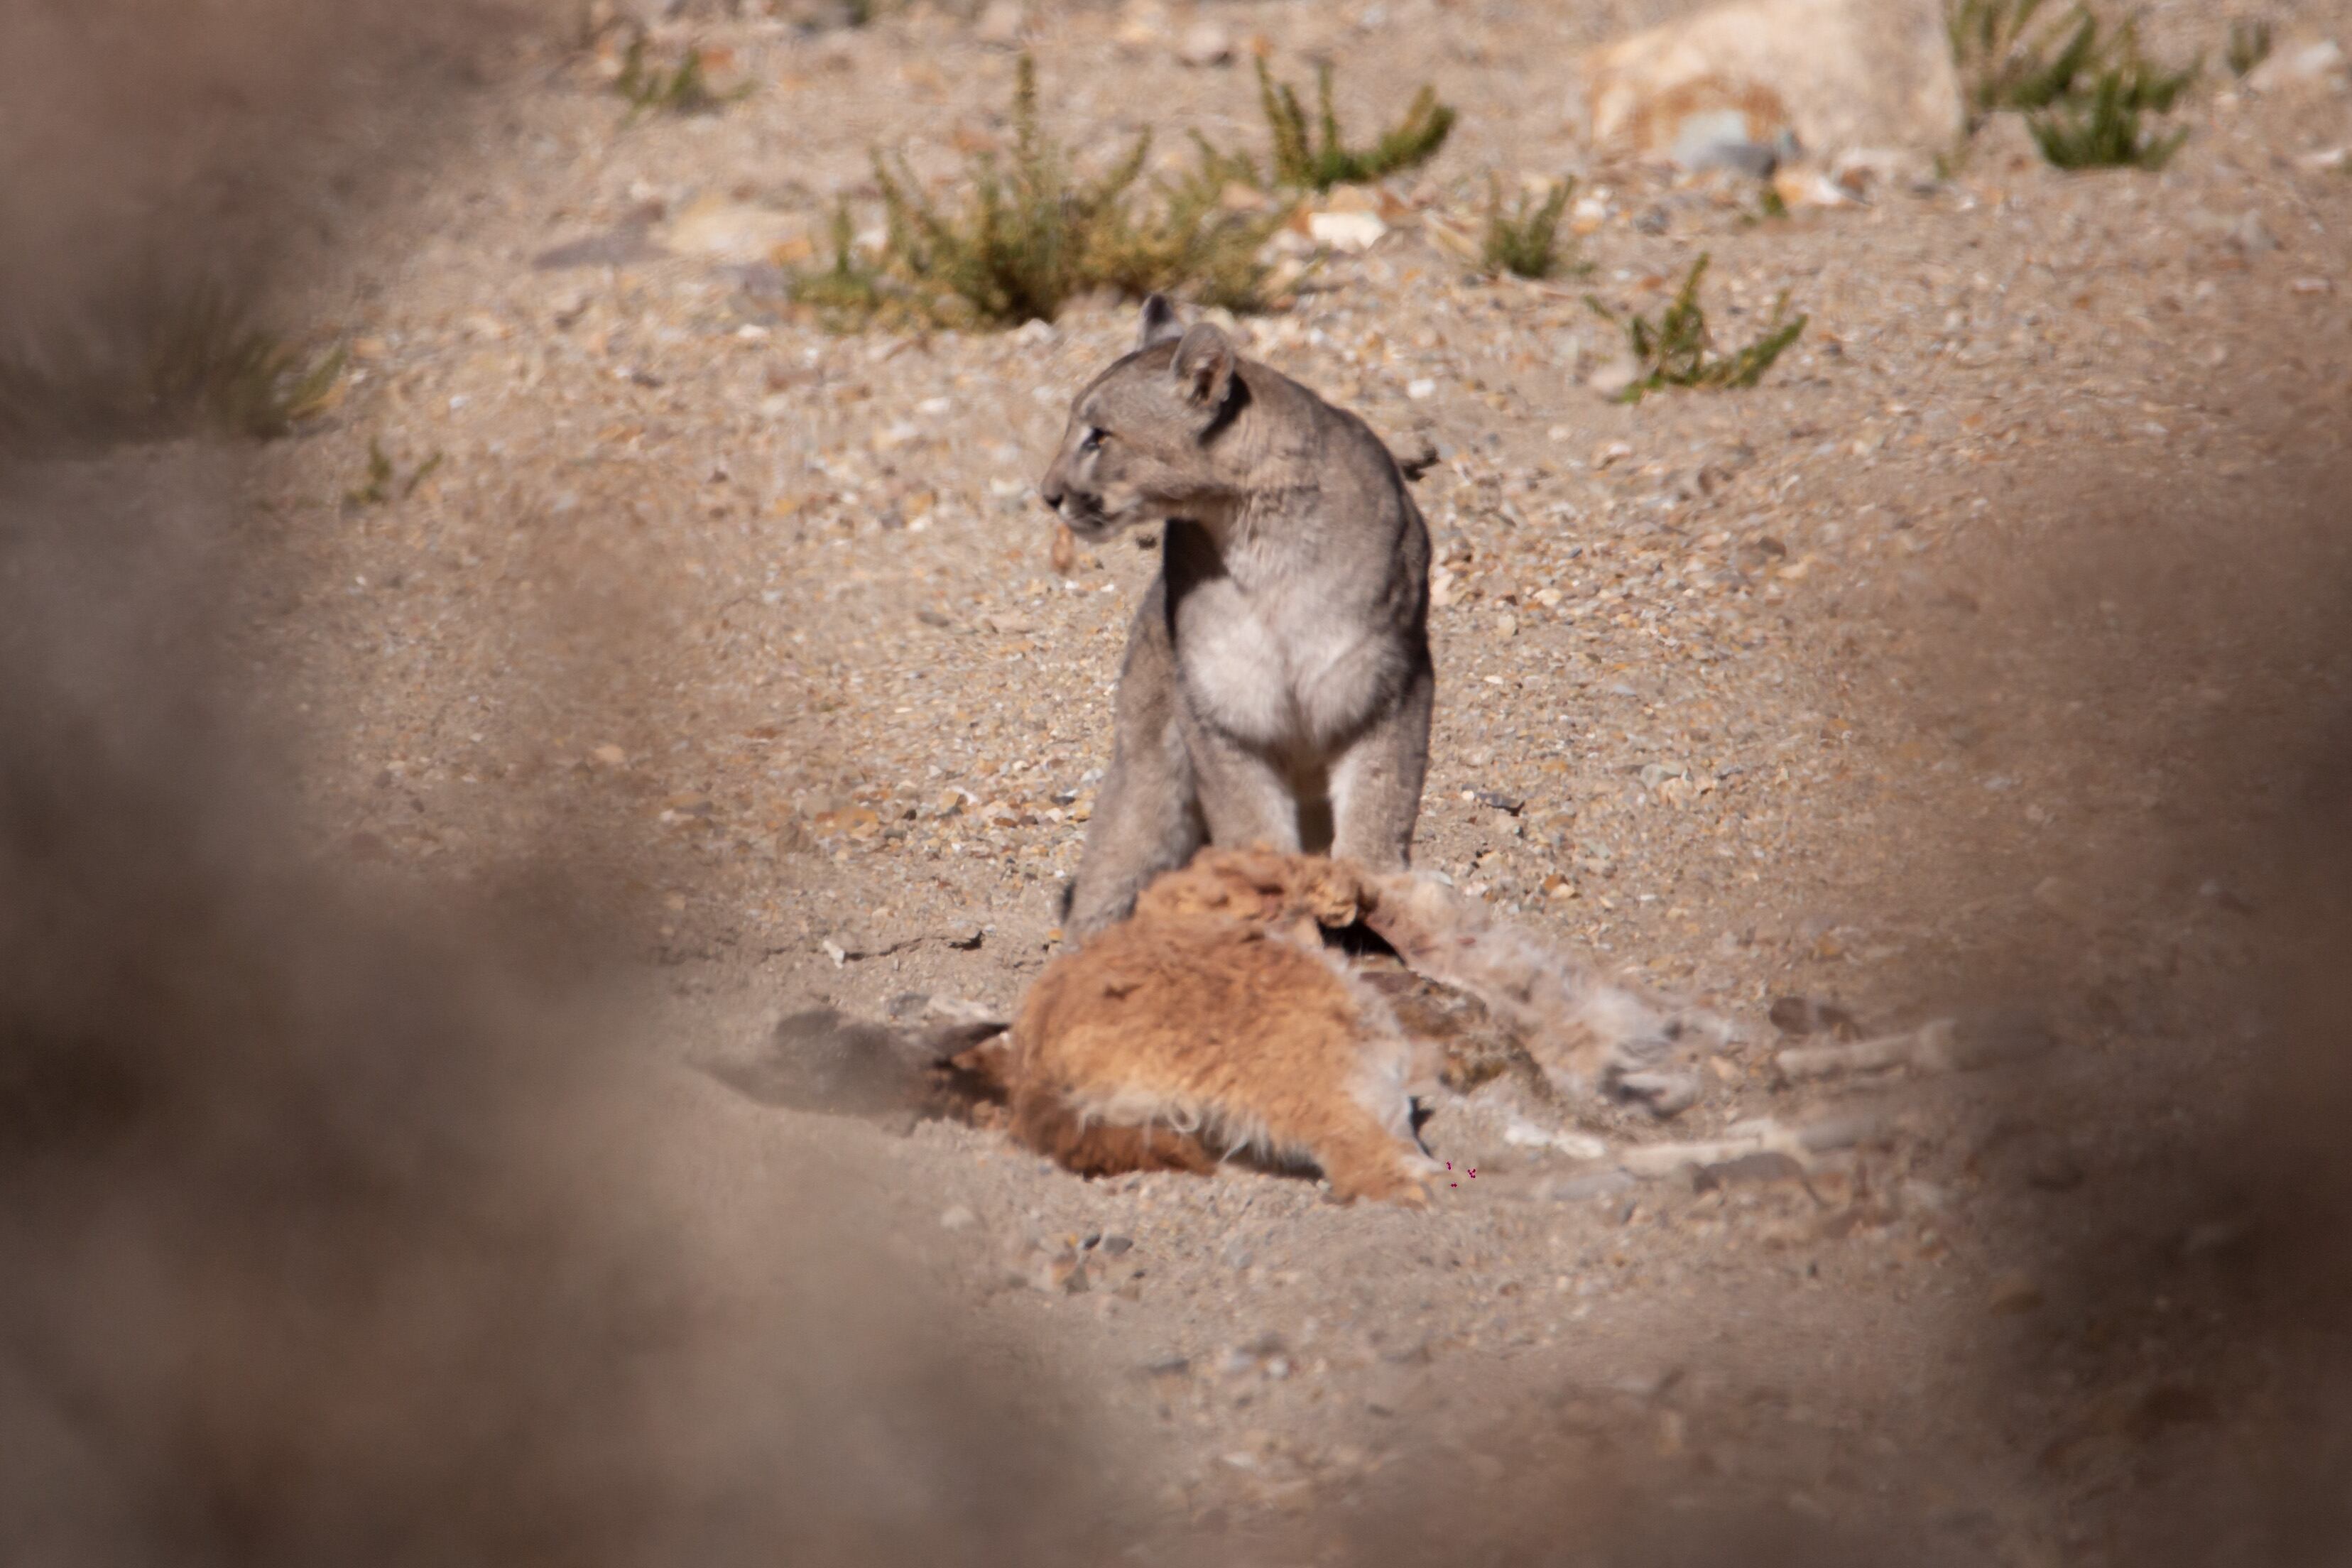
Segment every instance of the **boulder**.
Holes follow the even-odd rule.
[[[1856,148],[1901,148],[1925,153],[1948,145],[1962,130],[1961,97],[1939,11],[1932,0],[1741,0],[1591,49],[1581,59],[1580,100],[1570,106],[1597,146],[1606,153],[1671,159],[1685,167],[1725,166],[1766,172],[1799,149],[1822,156]]]

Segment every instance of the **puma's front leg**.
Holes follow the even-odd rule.
[[[1237,849],[1260,844],[1283,853],[1296,853],[1301,848],[1299,799],[1289,773],[1262,752],[1192,716],[1186,722],[1186,739],[1200,805],[1211,844]]]
[[[1350,742],[1331,767],[1334,858],[1354,859],[1375,871],[1394,871],[1408,867],[1426,768],[1433,696],[1433,673],[1425,661],[1412,672],[1394,702]]]
[[[1167,627],[1164,584],[1155,578],[1133,622],[1115,700],[1114,752],[1093,812],[1064,919],[1070,938],[1080,939],[1128,917],[1140,890],[1160,873],[1184,865],[1204,839],[1204,830],[1179,712],[1174,657]]]

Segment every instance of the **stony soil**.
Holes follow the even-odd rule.
[[[2233,658],[2227,615],[2178,615],[2183,580],[2262,599],[2266,546],[2295,550],[2296,439],[2352,399],[2352,174],[2313,155],[2352,142],[2352,96],[2196,90],[2187,147],[2164,174],[2060,175],[2000,127],[1955,175],[1759,222],[1755,188],[1597,163],[1561,111],[1570,54],[1669,8],[1405,4],[1217,5],[1214,18],[1295,76],[1328,53],[1360,129],[1432,79],[1464,122],[1439,161],[1391,190],[1410,210],[1369,253],[1330,258],[1288,310],[1242,322],[1252,353],[1443,458],[1419,489],[1439,545],[1439,712],[1417,860],[1577,950],[1738,1021],[1699,1105],[1666,1126],[1591,1109],[1570,1121],[1615,1146],[1880,1107],[1888,1127],[1811,1173],[1579,1184],[1584,1163],[1504,1142],[1502,1107],[1442,1105],[1426,1135],[1466,1173],[1427,1215],[1328,1205],[1311,1184],[1250,1173],[1084,1184],[982,1131],[761,1112],[765,1138],[832,1149],[880,1181],[892,1234],[985,1342],[1066,1381],[1146,1484],[1152,1537],[1201,1525],[1339,1540],[1350,1510],[1444,1464],[1493,1482],[1526,1455],[1639,1457],[1675,1495],[1753,1497],[1807,1520],[1930,1519],[1956,1557],[2081,1562],[2216,1394],[2166,1394],[2179,1336],[2216,1333],[2221,1287],[2195,1271],[2098,1322],[2069,1295],[2084,1194],[2163,1183],[2137,1111],[2085,1120],[2055,1110],[2110,1102],[2117,1063],[2184,1141],[2227,1100],[2173,1095],[2224,1042],[2178,984],[2242,961],[2258,897],[2221,865],[2136,851],[2214,829],[2186,744],[2233,723],[2283,723],[2339,671]],[[359,375],[332,419],[268,454],[257,516],[307,568],[300,589],[254,608],[255,650],[299,681],[323,852],[394,884],[493,879],[554,843],[626,889],[625,928],[659,959],[651,1049],[681,1061],[816,1000],[874,1016],[911,993],[1010,1005],[1055,948],[1055,908],[1108,753],[1110,682],[1150,550],[1123,541],[1056,573],[1034,492],[1075,386],[1128,344],[1132,305],[1104,299],[1019,331],[833,336],[782,301],[769,252],[818,229],[841,192],[872,222],[868,150],[889,145],[937,177],[1003,131],[1014,58],[967,21],[922,8],[850,31],[719,20],[656,34],[729,51],[718,75],[754,90],[715,115],[631,117],[570,39],[535,40],[494,73],[467,144],[353,219],[324,212],[315,321],[352,334]],[[1055,131],[1092,158],[1139,131],[1256,138],[1251,73],[1176,58],[1192,13],[1047,7],[1031,33]],[[2032,1008],[2051,1046],[2028,1065],[1900,1084],[1782,1086],[1767,1006],[1781,995],[1832,996],[1879,1028],[1948,1009]],[[1581,294],[1654,310],[1702,250],[1717,334],[1743,340],[1784,289],[1809,330],[1759,388],[1608,404],[1583,384],[1613,345]],[[1472,278],[1438,228],[1475,229],[1488,172],[1580,176],[1589,276],[1543,287]],[[2159,53],[2220,55],[2218,10],[2163,4],[2145,25]],[[681,1066],[696,1086],[677,1133],[744,1106]],[[2340,5],[2283,16],[2284,37],[2352,36]],[[358,499],[372,442],[395,465],[383,500]]]

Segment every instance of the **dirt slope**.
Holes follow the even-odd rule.
[[[1956,1560],[2085,1561],[2183,1441],[2242,1418],[2282,1373],[2233,1370],[2167,1404],[2184,1344],[2221,1335],[2228,1285],[2189,1252],[2150,1304],[2086,1305],[2074,1265],[2115,1229],[2076,1212],[2121,1190],[2158,1204],[2137,1244],[2161,1251],[2224,1214],[2166,1210],[2168,1155],[2230,1117],[2232,1091],[2173,1096],[2228,1055],[2228,978],[2261,948],[2255,863],[2228,860],[2294,782],[2204,768],[2214,741],[2267,758],[2346,674],[2291,609],[2341,569],[2341,507],[2304,458],[2352,412],[2352,178],[2305,155],[2352,142],[2352,97],[2196,92],[2187,147],[2164,174],[2060,175],[1998,139],[1952,178],[1759,223],[1753,189],[1596,163],[1563,116],[1571,52],[1664,10],[1419,4],[1213,7],[1293,76],[1328,51],[1359,127],[1431,79],[1465,118],[1440,160],[1393,190],[1415,209],[1367,254],[1333,258],[1289,310],[1244,322],[1251,352],[1444,458],[1420,488],[1442,560],[1437,734],[1417,859],[1530,923],[1741,1023],[1700,1104],[1667,1127],[1593,1111],[1581,1129],[1618,1145],[1882,1107],[1889,1127],[1812,1176],[1557,1194],[1573,1162],[1505,1142],[1493,1108],[1442,1108],[1431,1146],[1479,1170],[1424,1215],[1326,1205],[1310,1184],[1249,1175],[1080,1184],[984,1133],[756,1112],[758,1139],[839,1153],[981,1344],[1066,1375],[1139,1466],[1171,1539],[1207,1521],[1340,1552],[1355,1510],[1418,1486],[1514,1489],[1541,1475],[1638,1473],[1672,1498],[1759,1500],[1801,1521],[1922,1522]],[[254,609],[254,654],[297,681],[321,852],[385,883],[492,880],[551,844],[622,883],[658,983],[649,1050],[679,1061],[818,999],[868,1015],[913,992],[1010,1005],[1054,948],[1054,904],[1108,751],[1109,683],[1150,552],[1123,542],[1057,575],[1033,493],[1075,387],[1129,342],[1131,307],[1102,300],[1013,333],[832,336],[782,304],[764,249],[820,227],[837,193],[872,221],[869,149],[898,146],[929,175],[1003,131],[1013,55],[927,9],[851,31],[720,20],[656,35],[719,48],[751,96],[713,116],[629,118],[584,52],[538,41],[502,68],[474,143],[354,220],[319,215],[329,268],[306,307],[353,336],[360,378],[328,425],[269,452],[255,519],[302,566],[299,587]],[[1185,16],[1053,6],[1032,38],[1055,131],[1091,158],[1139,130],[1256,137],[1250,72],[1179,62]],[[1832,996],[1883,1027],[1955,1009],[2029,1008],[2053,1043],[2028,1065],[1916,1084],[1781,1086],[1770,1001]],[[1717,332],[1743,340],[1785,289],[1809,330],[1759,388],[1609,405],[1582,384],[1612,345],[1581,293],[1654,310],[1702,250]],[[1591,274],[1549,289],[1472,279],[1424,220],[1474,228],[1489,170],[1579,176],[1605,216],[1579,243]],[[2166,5],[2146,25],[2159,52],[2218,56],[2219,13]],[[688,1076],[675,1136],[753,1114],[717,1084]],[[2340,5],[2284,18],[2292,37],[2345,34]],[[375,442],[395,470],[383,500],[353,500]]]

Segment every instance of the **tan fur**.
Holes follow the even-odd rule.
[[[1433,881],[1405,875],[1368,879],[1361,919],[1416,973],[1469,992],[1516,1027],[1552,1089],[1573,1100],[1594,1096],[1642,1101],[1662,1114],[1683,1109],[1696,1090],[1695,1081],[1668,1063],[1683,1028],[1659,1006],[1622,986],[1609,983],[1533,932],[1496,921],[1484,905],[1457,897]]]
[[[1408,1041],[1386,1001],[1323,945],[1320,931],[1361,921],[1390,942],[1410,969],[1469,994],[1509,1025],[1552,1089],[1564,1095],[1638,1100],[1666,1115],[1690,1102],[1696,1080],[1672,1061],[1683,1026],[1657,1004],[1597,975],[1533,933],[1496,921],[1483,907],[1412,874],[1375,875],[1350,862],[1255,849],[1204,849],[1183,869],[1159,878],[1139,896],[1134,914],[1051,964],[1024,999],[1006,1069],[1014,1135],[1073,1170],[1097,1175],[1132,1170],[1206,1170],[1230,1152],[1319,1166],[1338,1194],[1425,1204],[1428,1160],[1412,1135],[1407,1085],[1442,1076],[1442,1043]]]
[[[1217,1153],[1246,1151],[1278,1163],[1313,1162],[1339,1195],[1425,1205],[1430,1163],[1413,1140],[1404,1085],[1410,1050],[1383,1003],[1323,953],[1316,922],[1351,916],[1361,878],[1353,868],[1310,858],[1211,850],[1148,889],[1134,915],[1051,965],[1027,994],[1014,1028],[1012,1109],[1014,1135],[1072,1169],[1097,1175],[1128,1169],[1207,1170]]]

